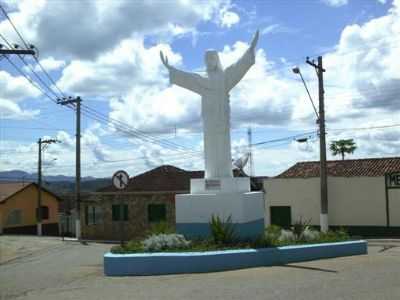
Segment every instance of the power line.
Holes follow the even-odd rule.
[[[380,129],[391,128],[396,127],[400,127],[400,124],[390,124],[390,125],[372,126],[368,127],[364,127],[348,128],[336,128],[328,129],[328,131],[352,131],[363,130]]]

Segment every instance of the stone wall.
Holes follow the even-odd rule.
[[[124,240],[129,240],[142,238],[150,228],[152,224],[148,220],[148,205],[153,204],[166,204],[166,222],[175,228],[175,193],[126,193],[122,194],[110,193],[97,193],[90,196],[81,203],[81,230],[83,239],[114,240],[121,240],[121,221],[112,221],[112,205],[124,203],[128,205],[128,221],[123,221],[123,236]],[[102,219],[97,224],[91,225],[87,225],[85,218],[85,206],[98,206],[102,208],[103,214]]]

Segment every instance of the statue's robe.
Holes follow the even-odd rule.
[[[230,127],[230,116],[229,93],[232,88],[240,81],[249,69],[255,62],[255,57],[254,50],[249,48],[243,56],[235,63],[224,70],[220,69],[213,71],[208,71],[206,77],[198,74],[186,72],[170,67],[169,72],[171,84],[175,84],[201,95],[202,99],[202,116],[204,132],[205,173],[205,179],[211,179],[226,178],[233,177],[232,170]]]

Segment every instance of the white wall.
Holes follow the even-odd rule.
[[[374,226],[386,226],[385,186],[384,177],[328,177],[328,195],[329,225]],[[301,178],[285,179],[274,178],[265,180],[264,184],[266,201],[266,209],[269,210],[269,206],[291,206],[292,222],[296,221],[301,217],[306,220],[311,219],[311,224],[315,225],[319,225],[320,201],[320,182],[318,178],[299,179]],[[391,190],[389,193],[391,221],[391,226],[400,226],[400,190]]]

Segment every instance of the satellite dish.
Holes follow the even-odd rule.
[[[235,161],[234,161],[233,165],[239,169],[239,170],[243,171],[244,168],[248,162],[250,155],[250,153],[248,152],[241,157]]]

